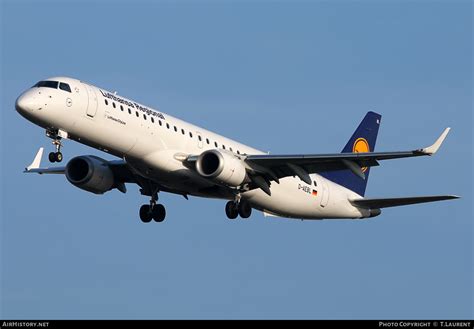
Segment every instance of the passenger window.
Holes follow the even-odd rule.
[[[139,117],[139,115],[138,111],[134,112],[136,113],[136,117]]]
[[[233,151],[231,146],[230,149],[231,153]]]
[[[105,105],[109,106],[108,105],[108,103],[107,99],[103,100],[105,101]]]
[[[193,138],[193,136],[192,132],[189,132],[190,139],[191,138]]]
[[[178,127],[174,126],[174,131],[177,132],[177,128]]]
[[[121,104],[120,107],[121,111],[124,111],[123,106]]]
[[[241,155],[240,154],[240,151],[238,150],[237,149],[237,154]]]
[[[182,134],[185,135],[185,133],[184,129],[181,129]]]
[[[198,140],[201,141],[202,141],[202,139],[200,135],[198,135]]]
[[[160,126],[162,126],[162,121],[160,120],[158,121]]]
[[[116,108],[115,102],[112,102],[113,108]]]
[[[210,142],[208,138],[206,138],[206,143],[209,144],[210,144]]]
[[[223,146],[222,144],[222,148],[225,150],[226,149],[224,144]]]
[[[316,181],[313,181],[315,187],[316,185],[317,187],[317,185]]]
[[[128,108],[128,113],[131,114],[132,113],[130,108]]]
[[[167,130],[168,129],[170,129],[170,127],[169,123],[166,123]]]
[[[154,123],[154,119],[155,118],[151,117],[151,122]]]
[[[145,114],[143,114],[144,121],[145,120],[147,120],[147,118]]]
[[[216,142],[214,142],[215,147],[218,148],[218,143]]]

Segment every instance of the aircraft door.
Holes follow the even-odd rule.
[[[328,184],[325,178],[323,178],[320,180],[321,184],[321,191],[322,193],[320,201],[320,205],[321,207],[325,207],[328,203],[329,199],[329,189]]]
[[[88,99],[88,104],[86,113],[88,117],[93,117],[96,115],[98,106],[98,101],[97,96],[94,89],[89,85],[88,84],[84,84],[86,91],[87,89]]]

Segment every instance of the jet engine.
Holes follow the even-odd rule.
[[[247,178],[246,167],[243,161],[232,153],[230,153],[220,150],[213,149],[204,152],[200,154],[196,162],[196,170],[203,177],[211,179],[228,186],[235,187],[239,186],[245,182]]]
[[[114,176],[112,171],[108,165],[106,160],[98,157],[89,155],[90,156],[79,156],[72,159],[67,163],[65,171],[65,176],[70,183],[81,189],[97,194],[102,194],[110,190],[114,187]]]

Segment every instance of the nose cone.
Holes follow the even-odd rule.
[[[31,112],[34,108],[34,99],[30,96],[23,94],[18,97],[15,104],[16,111],[20,113],[20,114],[31,113]]]

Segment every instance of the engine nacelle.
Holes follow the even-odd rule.
[[[81,189],[97,194],[102,194],[110,190],[114,187],[114,176],[112,171],[109,167],[106,160],[98,157],[89,155],[90,156],[79,156],[72,159],[66,164],[65,174],[68,181],[72,184]]]
[[[196,171],[202,176],[206,178],[212,179],[220,183],[222,183],[228,186],[235,187],[239,186],[246,181],[247,175],[245,165],[243,161],[232,153],[228,153],[224,151],[214,149],[206,151],[199,155],[196,164]]]

